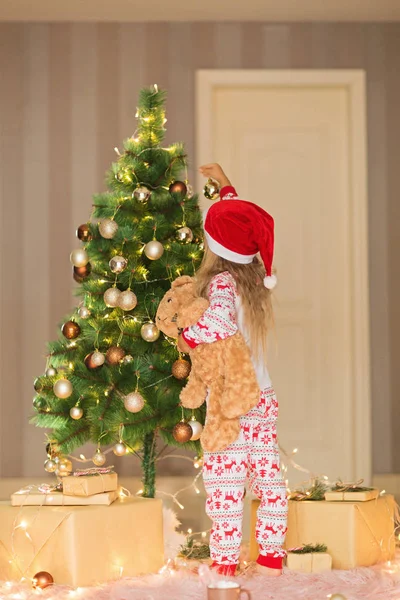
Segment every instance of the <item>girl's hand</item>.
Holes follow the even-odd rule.
[[[211,178],[218,182],[221,188],[226,186],[230,186],[231,184],[230,180],[228,179],[220,165],[216,163],[212,163],[210,164],[204,165],[199,168],[200,173],[206,177]]]

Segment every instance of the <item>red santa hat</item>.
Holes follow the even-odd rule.
[[[208,209],[204,223],[205,236],[209,247],[214,254],[233,262],[244,264],[250,264],[259,252],[267,272],[263,282],[266,288],[273,289],[277,282],[276,276],[272,274],[272,266],[274,250],[274,220],[266,211],[256,204],[247,201],[236,199],[228,199],[215,203]]]

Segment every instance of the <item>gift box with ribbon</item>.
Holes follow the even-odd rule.
[[[89,496],[70,496],[63,494],[59,486],[53,486],[46,484],[39,486],[30,486],[21,489],[11,495],[11,506],[76,506],[99,505],[104,505],[108,506],[119,497],[119,490],[101,493]]]
[[[325,500],[330,501],[366,501],[378,498],[380,493],[378,489],[362,486],[363,478],[358,481],[353,483],[346,483],[339,480],[330,490],[325,492]]]
[[[106,468],[94,468],[75,471],[73,475],[69,476],[63,478],[63,493],[67,496],[90,496],[107,492],[116,491],[118,487],[118,475],[113,471],[111,466]]]
[[[332,558],[328,552],[326,545],[318,544],[310,544],[295,548],[288,549],[286,564],[289,569],[305,573],[318,573],[331,570],[332,566]]]

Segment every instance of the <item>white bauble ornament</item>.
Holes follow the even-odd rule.
[[[145,249],[144,247],[144,252],[147,258],[151,260],[155,260],[160,259],[164,252],[164,248],[162,244],[156,240],[152,240],[146,244]]]
[[[45,461],[44,466],[45,471],[49,473],[53,473],[56,471],[57,467],[57,465],[55,461],[51,459],[49,459]]]
[[[102,353],[98,351],[94,351],[92,354],[91,358],[91,362],[94,367],[98,367],[104,364],[105,360],[105,355]]]
[[[45,375],[48,377],[52,377],[57,375],[57,371],[54,367],[50,367],[46,370]]]
[[[105,304],[109,307],[110,307],[114,308],[118,306],[119,300],[121,293],[119,289],[115,287],[111,287],[105,291],[103,297]]]
[[[134,198],[140,202],[140,203],[144,203],[149,199],[151,195],[151,191],[147,188],[145,186],[141,186],[141,187],[136,188],[134,192],[133,193]]]
[[[76,267],[81,267],[86,266],[89,261],[89,257],[86,251],[82,248],[75,250],[71,252],[70,256],[70,260],[72,264]]]
[[[70,459],[63,457],[65,458],[60,458],[57,464],[57,468],[56,472],[57,476],[62,477],[69,476],[72,472],[73,468],[72,463]]]
[[[195,417],[192,417],[190,421],[189,420],[189,424],[193,431],[193,435],[190,439],[191,441],[195,441],[199,439],[203,430],[203,427],[201,423],[197,421]]]
[[[77,420],[81,419],[83,415],[83,410],[81,407],[75,406],[70,409],[70,415],[72,419]]]
[[[115,235],[118,230],[118,225],[114,220],[106,218],[99,222],[99,232],[102,237],[106,239],[112,239]]]
[[[116,255],[118,256],[114,256],[109,262],[109,264],[110,270],[114,273],[120,273],[124,271],[128,263],[127,259],[122,256]]]
[[[144,406],[144,400],[139,392],[134,392],[127,394],[124,398],[124,405],[126,410],[132,413],[136,413],[141,411]]]
[[[192,242],[194,237],[193,234],[192,230],[188,227],[185,226],[177,230],[176,236],[177,240],[181,242],[186,244]]]
[[[160,331],[157,327],[153,322],[149,322],[142,325],[141,330],[141,335],[143,339],[147,342],[152,342],[156,341],[159,337],[160,333]]]
[[[135,294],[131,290],[122,291],[119,297],[118,305],[122,310],[127,311],[133,310],[136,307],[137,303],[137,298]]]
[[[78,316],[83,319],[87,319],[91,314],[91,312],[87,307],[83,306],[78,309]]]
[[[95,454],[93,455],[92,459],[93,463],[97,466],[102,466],[105,464],[106,460],[106,455],[99,450],[101,449],[97,449]]]
[[[113,448],[113,453],[117,456],[121,456],[125,455],[127,451],[127,447],[126,446],[123,442],[118,442]]]
[[[65,399],[72,395],[73,389],[73,387],[70,381],[66,379],[58,379],[54,384],[53,389],[54,393],[57,397],[61,399]]]

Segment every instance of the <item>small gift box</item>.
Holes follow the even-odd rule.
[[[367,501],[377,499],[380,493],[379,489],[361,486],[363,481],[362,479],[355,483],[344,483],[339,480],[333,488],[325,493],[325,501],[347,501],[351,502],[358,501]]]
[[[312,544],[288,550],[286,564],[289,569],[305,573],[318,573],[331,570],[332,566],[332,558],[328,552],[326,545],[310,545]]]
[[[55,490],[40,491],[37,487],[36,489],[27,488],[19,491],[11,495],[11,506],[78,506],[101,505],[110,506],[119,496],[118,491],[112,491],[85,497],[83,496],[68,496],[59,491]]]
[[[76,471],[73,476],[63,477],[63,494],[67,496],[90,496],[107,492],[116,491],[118,487],[118,475],[109,468],[102,469],[100,468],[94,468],[81,471]]]

